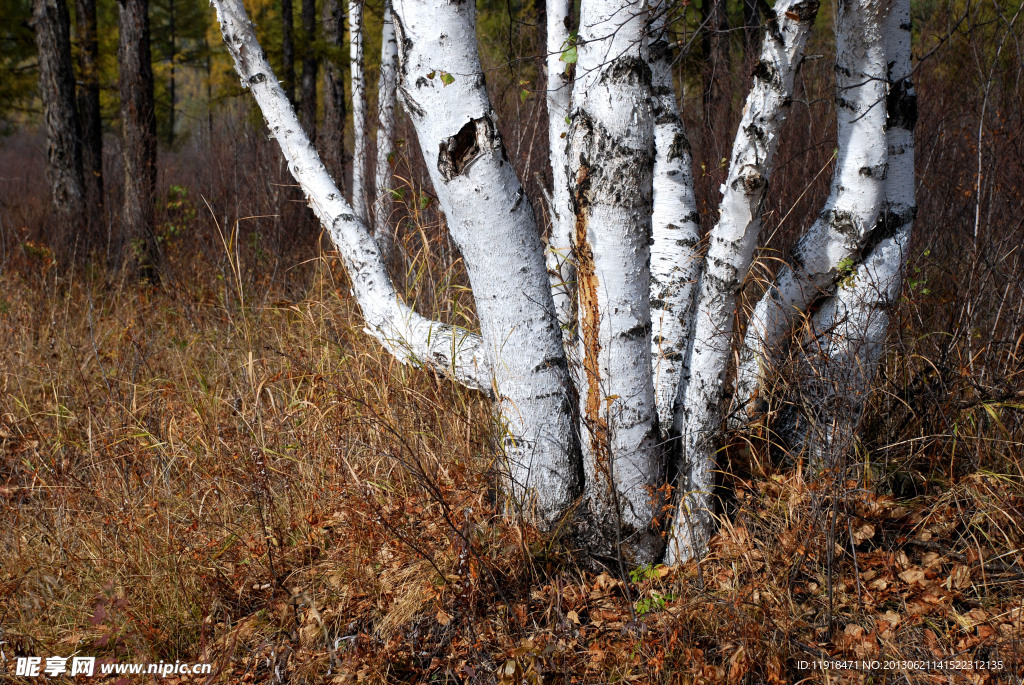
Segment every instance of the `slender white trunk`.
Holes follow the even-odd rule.
[[[655,555],[657,544],[650,530],[656,506],[652,498],[663,474],[651,369],[650,260],[654,136],[650,97],[651,72],[647,62],[644,34],[648,13],[645,0],[590,0],[582,5],[569,151],[579,303],[579,320],[584,378],[580,396],[586,489],[592,517],[607,542],[626,537],[623,552],[642,563]]]
[[[557,314],[568,347],[573,343],[576,319],[575,300],[575,268],[571,246],[572,231],[574,223],[569,194],[567,151],[571,94],[570,80],[567,70],[568,64],[561,58],[569,48],[569,24],[572,5],[570,0],[551,0],[546,5],[546,50],[547,86],[546,97],[548,124],[550,164],[552,172],[552,184],[549,207],[551,223],[546,259]]]
[[[380,248],[386,259],[393,253],[395,245],[395,232],[389,221],[392,208],[390,158],[393,148],[395,124],[395,102],[398,68],[398,55],[391,10],[391,0],[385,0],[383,17],[381,67],[378,91],[378,110],[377,151],[375,181],[374,223],[375,237]]]
[[[352,173],[352,205],[357,216],[364,221],[370,221],[367,209],[367,191],[365,178],[367,158],[367,100],[364,61],[363,20],[363,7],[362,0],[349,0],[348,8],[351,72],[351,102],[353,117],[353,131],[354,135]]]
[[[750,266],[761,224],[761,211],[780,131],[791,100],[794,77],[803,58],[804,45],[819,7],[816,0],[780,0],[774,7],[775,18],[766,28],[760,60],[754,71],[754,80],[734,144],[728,177],[724,185],[719,222],[709,236],[708,252],[698,288],[697,307],[688,356],[689,377],[680,384],[681,401],[674,416],[675,428],[683,437],[683,458],[676,487],[677,512],[671,531],[667,556],[669,563],[681,562],[704,553],[712,529],[711,510],[715,447],[714,440],[718,432],[724,375],[730,356],[737,294]]]
[[[243,84],[251,90],[273,136],[279,144],[295,179],[301,186],[311,207],[329,233],[343,260],[369,333],[374,336],[398,359],[404,363],[424,366],[448,375],[471,387],[489,390],[491,376],[482,339],[467,331],[426,319],[401,302],[393,286],[376,245],[363,221],[355,215],[330,177],[301,125],[289,100],[271,69],[240,0],[213,0],[221,30]]]
[[[666,12],[662,9],[654,19],[649,47],[652,76],[652,98],[655,144],[651,263],[652,353],[656,402],[663,437],[672,425],[680,381],[685,369],[688,336],[691,330],[696,286],[701,266],[698,244],[700,237],[700,222],[694,190],[690,146],[679,114],[672,72],[672,55],[666,25]]]
[[[737,372],[736,404],[753,409],[758,387],[768,377],[769,357],[790,331],[793,321],[816,300],[828,292],[837,281],[850,275],[853,265],[860,261],[865,243],[882,216],[887,162],[885,126],[886,70],[885,44],[882,25],[887,2],[880,0],[845,0],[839,3],[837,19],[836,105],[838,125],[838,157],[829,198],[819,218],[792,250],[792,266],[784,268],[774,285],[757,304],[748,326]]]
[[[882,353],[889,322],[889,311],[898,303],[913,220],[915,215],[914,150],[913,130],[916,122],[916,96],[913,88],[911,64],[910,0],[895,0],[883,24],[889,88],[887,99],[886,139],[888,150],[888,172],[885,179],[886,204],[884,221],[872,236],[867,256],[852,275],[842,281],[834,297],[830,298],[814,316],[814,330],[822,332],[820,343],[826,366],[827,395],[822,403],[820,441],[813,445],[813,454],[823,466],[833,466],[849,447]]]
[[[542,523],[554,521],[569,506],[579,490],[579,466],[574,450],[574,435],[567,366],[533,209],[506,155],[488,99],[476,45],[475,3],[440,0],[394,0],[394,17],[399,49],[399,96],[417,132],[420,147],[452,237],[464,258],[489,359],[492,363],[501,419],[506,425],[506,455],[509,462],[512,502],[535,512]]]

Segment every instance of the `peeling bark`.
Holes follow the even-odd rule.
[[[712,529],[712,498],[715,444],[721,421],[720,407],[726,368],[730,357],[737,294],[751,264],[761,224],[761,211],[782,124],[791,100],[794,77],[803,58],[803,49],[818,9],[817,0],[782,0],[774,6],[775,17],[767,22],[760,60],[765,67],[755,70],[754,81],[734,144],[718,222],[710,234],[708,251],[698,288],[697,307],[688,355],[689,376],[680,385],[680,401],[673,422],[683,441],[683,457],[675,494],[677,508],[666,557],[671,564],[703,555]]]
[[[580,22],[577,70],[569,144],[570,184],[575,221],[575,251],[578,262],[579,329],[586,387],[580,393],[586,495],[591,521],[600,532],[593,544],[616,556],[620,553],[640,564],[653,560],[660,550],[660,540],[652,531],[656,510],[655,493],[663,474],[651,365],[650,257],[654,154],[654,130],[651,112],[651,70],[648,64],[644,36],[648,13],[644,0],[596,0],[583,4]]]
[[[886,133],[886,58],[882,22],[886,3],[875,0],[847,0],[839,4],[837,24],[836,102],[839,152],[830,195],[819,218],[798,242],[791,254],[791,266],[783,269],[774,285],[758,303],[750,320],[742,348],[737,376],[736,403],[753,414],[757,408],[757,390],[768,378],[772,355],[791,329],[794,320],[816,300],[829,293],[838,281],[850,275],[853,265],[860,262],[869,237],[882,219],[887,170]]]
[[[425,367],[450,377],[470,387],[487,391],[492,387],[482,339],[471,332],[424,318],[402,302],[394,288],[377,247],[363,220],[356,215],[328,174],[308,137],[302,129],[293,107],[270,67],[240,0],[213,0],[221,30],[244,86],[250,89],[285,157],[290,171],[302,188],[308,202],[335,244],[350,277],[354,296],[359,304],[368,331],[402,363]]]

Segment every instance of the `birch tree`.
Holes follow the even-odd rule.
[[[541,240],[542,227],[507,155],[486,88],[476,42],[476,4],[428,0],[392,0],[390,11],[397,51],[397,96],[411,122],[451,238],[461,253],[475,300],[479,332],[425,319],[398,298],[358,193],[347,203],[322,165],[259,46],[240,0],[213,0],[224,38],[244,85],[250,88],[297,181],[337,247],[369,331],[403,363],[420,366],[491,395],[502,428],[506,510],[544,527],[570,531],[591,555],[633,563],[682,562],[705,553],[713,530],[715,454],[721,445],[727,372],[737,351],[737,298],[758,244],[764,202],[796,77],[818,10],[817,0],[779,0],[765,14],[760,54],[729,160],[717,222],[706,236],[701,235],[690,152],[674,88],[670,7],[641,0],[583,0],[575,28],[569,2],[548,3],[546,53],[549,158],[552,184],[546,195],[550,228],[546,247]],[[847,371],[843,382],[864,394],[884,338],[887,310],[898,292],[913,208],[912,118],[907,1],[842,0],[836,17],[839,151],[832,194],[796,252],[801,256],[764,300],[805,309],[815,298],[829,298],[815,319],[828,330],[827,355]],[[791,315],[759,306],[746,335],[740,383],[763,382],[764,357],[784,340]],[[362,62],[358,3],[350,3],[354,98]],[[837,446],[852,427],[835,422],[828,444]],[[375,190],[380,195],[382,180],[383,113]],[[387,217],[373,216],[379,239]],[[388,63],[387,23],[382,62]],[[356,112],[357,133],[366,125]],[[390,86],[383,70],[381,93]],[[838,276],[855,271],[852,283]]]
[[[351,70],[351,101],[353,117],[353,132],[354,136],[352,174],[352,205],[356,213],[364,222],[368,220],[365,179],[366,167],[366,126],[367,106],[363,48],[363,9],[362,0],[348,0],[348,17]]]
[[[392,207],[391,182],[391,155],[394,141],[395,119],[395,104],[398,70],[398,52],[391,12],[391,0],[385,0],[383,24],[380,75],[378,85],[378,111],[377,152],[375,172],[374,228],[376,240],[386,259],[393,254],[395,245],[395,234],[389,222]]]

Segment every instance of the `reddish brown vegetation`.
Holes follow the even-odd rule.
[[[916,74],[920,97],[918,226],[904,299],[893,326],[893,344],[861,427],[862,442],[842,472],[805,477],[800,454],[781,454],[766,423],[737,434],[723,461],[721,528],[705,561],[678,568],[584,570],[564,542],[502,518],[491,501],[494,436],[486,398],[397,364],[366,335],[340,268],[328,253],[317,256],[317,232],[274,151],[243,116],[223,116],[214,140],[199,139],[162,161],[159,214],[163,277],[159,288],[129,281],[97,259],[61,271],[49,245],[41,144],[9,140],[0,154],[0,522],[0,636],[6,654],[87,654],[113,659],[211,661],[219,682],[708,682],[1010,682],[1024,674],[1024,478],[1022,445],[1024,290],[1021,265],[1024,122],[1010,62],[988,76],[994,23],[976,22],[950,39]],[[807,62],[768,201],[767,248],[747,287],[748,303],[759,294],[759,279],[812,218],[827,189],[834,133],[828,102],[831,62]],[[463,275],[408,146],[398,154],[400,239],[409,262],[397,279],[425,314],[470,326],[474,318]],[[543,157],[539,97],[522,102],[513,87],[502,101],[511,155],[531,188]],[[1003,661],[1000,669],[911,668],[826,674],[799,666],[820,659]],[[707,138],[695,144],[700,191],[708,207],[723,172],[711,152],[722,142]],[[802,403],[794,384],[779,384],[772,417]],[[920,51],[936,46],[946,27],[923,27]],[[977,135],[983,93],[990,82],[980,152]],[[700,132],[699,107],[687,109],[691,131]],[[790,380],[805,368],[794,352]],[[108,175],[116,172],[116,154],[108,152]]]

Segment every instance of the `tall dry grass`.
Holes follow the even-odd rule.
[[[272,147],[242,102],[162,159],[159,206],[163,277],[160,288],[125,280],[103,252],[60,267],[49,242],[41,140],[28,134],[0,146],[0,476],[0,678],[14,682],[12,655],[84,654],[122,661],[210,661],[218,682],[835,682],[1010,682],[1024,674],[1021,599],[1024,594],[1021,350],[1024,315],[1020,215],[1024,185],[1017,52],[991,50],[1001,35],[999,17],[979,14],[950,33],[951,22],[919,12],[921,54],[936,50],[916,71],[920,99],[918,223],[904,296],[893,321],[891,345],[846,470],[810,477],[799,454],[778,454],[767,423],[735,434],[722,454],[720,532],[701,564],[597,573],[581,569],[568,543],[498,516],[492,501],[496,433],[485,398],[427,374],[400,366],[365,334],[346,280]],[[766,209],[766,239],[744,296],[750,304],[827,195],[834,141],[828,42],[823,38],[804,68]],[[392,265],[400,289],[425,314],[471,327],[475,318],[460,258],[446,237],[410,130],[404,130],[395,168],[401,261]],[[538,94],[522,99],[519,81],[535,79],[532,38],[510,33],[495,40],[508,54],[490,57],[488,78],[512,159],[543,217],[535,176],[545,173],[543,112]],[[689,83],[684,105],[693,143],[705,226],[713,224],[727,132],[739,114],[738,94],[704,131],[699,89]],[[824,658],[1003,660],[1002,669],[910,668],[826,675],[798,664]],[[109,141],[109,206],[116,206],[116,141]],[[779,405],[800,403],[780,388]]]

